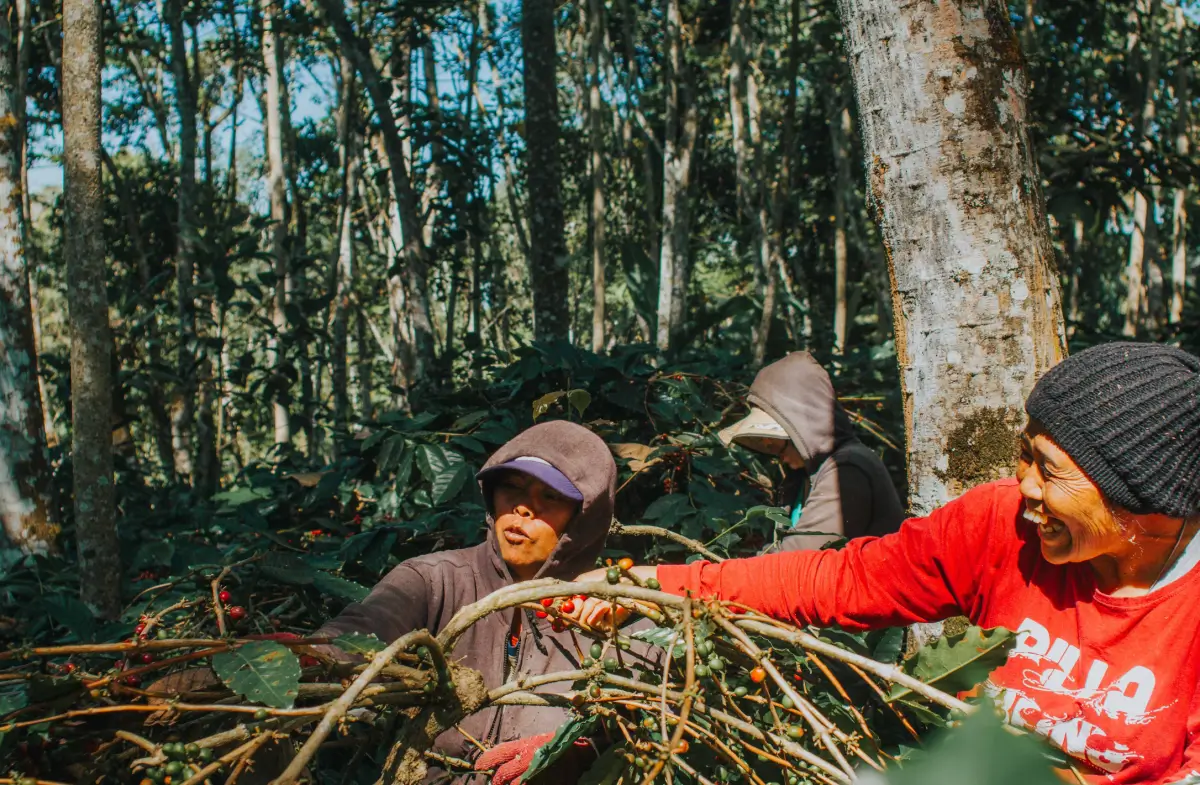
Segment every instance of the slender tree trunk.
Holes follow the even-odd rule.
[[[849,108],[843,105],[840,95],[833,103],[829,121],[832,148],[836,170],[833,204],[834,210],[835,307],[834,332],[836,354],[845,352],[848,335],[848,254],[847,231],[847,202],[852,187],[851,182],[849,154],[849,142],[852,126]]]
[[[353,216],[354,197],[358,189],[358,154],[354,147],[354,131],[356,94],[354,69],[348,58],[341,56],[340,63],[342,92],[339,113],[339,138],[343,171],[338,250],[334,292],[333,340],[331,370],[335,431],[346,434],[349,429],[350,406],[347,375],[348,322],[350,314],[350,301],[354,272]]]
[[[402,251],[404,284],[409,291],[406,299],[407,319],[412,323],[412,351],[413,361],[410,384],[422,385],[436,358],[428,288],[427,251],[422,241],[422,224],[418,209],[418,201],[412,185],[395,116],[391,107],[390,92],[371,57],[369,48],[354,31],[338,0],[317,0],[342,44],[346,56],[353,62],[378,117],[383,146],[390,172],[391,197],[396,216],[394,226],[401,236],[396,238]]]
[[[692,162],[695,145],[698,120],[697,108],[693,99],[692,76],[683,56],[682,21],[679,0],[666,0],[666,36],[668,49],[666,127],[663,160],[662,236],[659,255],[659,294],[657,314],[656,345],[663,351],[677,344],[684,322],[687,284],[689,273],[688,234],[690,207],[689,202]]]
[[[589,138],[591,153],[592,196],[591,203],[592,233],[591,233],[593,301],[591,347],[593,352],[603,351],[606,341],[605,307],[606,293],[606,215],[604,145],[604,108],[600,80],[600,64],[603,54],[604,28],[604,6],[602,0],[588,0],[588,15],[589,56],[587,60],[588,78],[588,106]]]
[[[356,345],[357,371],[359,391],[359,415],[363,422],[370,422],[373,418],[371,359],[373,354],[368,348],[369,344],[367,337],[367,316],[361,304],[357,310],[356,327]]]
[[[976,483],[1011,473],[1013,439],[1024,418],[1023,402],[1038,377],[1065,353],[1061,305],[1038,169],[1026,125],[1026,86],[1021,58],[1002,0],[959,0],[950,4],[923,0],[898,7],[892,0],[839,0],[859,107],[871,195],[887,253],[893,292],[896,343],[903,394],[911,512],[924,515]]]
[[[265,69],[266,95],[265,99],[266,119],[265,137],[268,166],[267,188],[270,202],[271,229],[271,252],[274,264],[275,282],[272,315],[274,331],[268,343],[268,361],[272,375],[271,392],[275,445],[288,445],[292,439],[287,401],[284,347],[287,330],[287,294],[289,275],[287,176],[284,159],[284,138],[281,107],[283,68],[279,42],[276,33],[276,11],[273,0],[262,0],[261,9],[263,18],[262,53]]]
[[[195,219],[195,159],[196,141],[195,102],[188,67],[182,9],[183,0],[165,0],[164,6],[171,42],[171,61],[176,91],[176,105],[180,127],[179,141],[177,202],[178,206],[176,260],[176,281],[178,301],[179,341],[177,352],[177,371],[179,382],[172,404],[172,434],[175,472],[178,477],[187,481],[193,481],[192,433],[197,391],[197,366],[195,353],[197,345],[196,312],[194,287],[197,234]]]
[[[121,565],[115,520],[111,421],[112,415],[111,340],[105,279],[105,247],[103,237],[103,195],[101,177],[101,73],[103,65],[102,8],[99,0],[63,0],[62,108],[64,148],[65,254],[68,280],[68,302],[71,341],[72,449],[75,530],[79,556],[80,597],[103,618],[114,619],[120,614]]]
[[[530,282],[532,290],[534,335],[537,340],[567,339],[570,325],[568,297],[569,286],[560,181],[559,139],[561,135],[558,114],[555,0],[523,0],[521,22],[525,111],[525,172],[528,185],[528,207],[530,242]]]
[[[49,521],[49,476],[42,408],[38,384],[38,361],[35,347],[24,214],[22,172],[22,152],[24,148],[24,113],[20,108],[24,100],[16,37],[9,21],[16,16],[0,12],[0,394],[0,520],[11,544],[28,553],[47,553],[54,550],[58,528]]]
[[[1127,291],[1124,312],[1123,335],[1136,338],[1143,331],[1149,310],[1145,274],[1148,255],[1153,256],[1153,250],[1147,247],[1154,219],[1151,202],[1152,192],[1145,167],[1138,171],[1141,183],[1132,196],[1132,222],[1126,272]],[[1141,0],[1138,4],[1141,11],[1139,44],[1147,54],[1145,71],[1143,77],[1143,102],[1136,126],[1142,139],[1140,146],[1147,155],[1153,154],[1153,144],[1149,132],[1156,113],[1156,94],[1159,61],[1158,38],[1153,31],[1161,0]]]
[[[782,278],[790,294],[789,280],[783,257],[785,238],[784,222],[792,186],[792,165],[794,145],[800,51],[799,46],[801,6],[800,0],[791,0],[786,78],[788,92],[784,103],[783,122],[779,143],[777,176],[772,187],[766,174],[765,150],[761,150],[758,158],[760,199],[759,216],[765,260],[763,298],[763,308],[753,350],[754,366],[759,367],[765,363],[767,345],[773,320],[779,284]],[[768,200],[770,204],[770,226],[766,228],[765,223]],[[756,135],[761,124],[755,119],[753,125]]]
[[[1182,321],[1186,291],[1188,268],[1188,249],[1187,244],[1189,187],[1181,183],[1174,191],[1173,198],[1172,233],[1172,288],[1168,319],[1171,324],[1177,324]],[[1183,159],[1190,154],[1190,100],[1189,67],[1182,63],[1176,66],[1176,83],[1175,87],[1177,110],[1175,143],[1176,153]],[[1176,6],[1174,23],[1181,41],[1180,51],[1188,51],[1188,26],[1182,6]]]

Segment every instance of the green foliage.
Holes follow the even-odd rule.
[[[261,641],[241,645],[227,652],[214,655],[212,659],[213,670],[230,689],[253,703],[259,703],[276,708],[291,708],[298,694],[298,688],[301,671],[298,658],[286,647],[271,641]]]
[[[970,627],[959,634],[941,637],[932,644],[922,648],[904,664],[905,670],[915,677],[944,691],[952,693],[967,691],[985,679],[986,675],[1005,661],[1009,651],[1016,642],[1010,630],[998,627],[987,631],[977,627]],[[911,693],[906,688],[896,687],[888,697],[893,700],[902,698]]]

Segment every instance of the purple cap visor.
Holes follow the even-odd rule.
[[[499,473],[505,471],[517,471],[536,478],[563,496],[581,503],[585,498],[577,487],[560,471],[544,459],[532,456],[521,456],[501,464],[483,469],[476,475],[476,479],[482,482],[493,478]]]

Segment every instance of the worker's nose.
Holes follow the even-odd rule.
[[[516,514],[525,519],[531,520],[536,517],[533,511],[528,505],[520,504],[514,510]]]

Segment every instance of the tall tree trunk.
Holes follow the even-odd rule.
[[[423,385],[436,359],[428,288],[427,251],[422,241],[422,222],[418,210],[418,201],[409,176],[409,170],[403,154],[403,144],[391,106],[389,89],[371,58],[369,47],[354,31],[338,0],[317,0],[339,39],[346,55],[354,64],[377,115],[390,176],[391,198],[396,216],[394,223],[403,262],[401,273],[408,291],[405,304],[407,319],[412,324],[412,372],[409,380],[412,385]]]
[[[588,115],[591,156],[590,164],[592,184],[591,205],[592,231],[591,235],[593,296],[591,348],[595,352],[603,351],[606,341],[605,307],[606,293],[606,218],[603,103],[600,80],[600,63],[603,53],[604,29],[604,6],[602,0],[588,0],[588,15],[589,56],[587,62],[589,87]]]
[[[358,172],[359,158],[354,145],[354,131],[356,94],[354,69],[348,58],[342,56],[340,60],[341,96],[338,118],[339,126],[338,130],[342,172],[342,191],[334,292],[333,342],[331,372],[335,431],[345,434],[349,429],[350,405],[348,390],[348,367],[347,362],[348,328],[354,272],[353,209],[355,195],[358,189]]]
[[[356,329],[356,345],[357,371],[359,390],[359,416],[363,422],[370,422],[373,418],[371,360],[373,353],[368,349],[367,330],[367,317],[364,307],[360,305],[357,310]]]
[[[782,130],[779,138],[778,169],[773,187],[767,175],[766,152],[761,143],[760,124],[756,116],[752,124],[754,135],[759,136],[758,177],[760,190],[759,223],[762,236],[760,243],[765,260],[763,296],[763,309],[753,348],[753,360],[756,367],[762,366],[765,360],[780,280],[789,281],[783,258],[785,235],[784,225],[787,207],[792,189],[792,165],[794,145],[800,51],[799,46],[801,6],[800,0],[790,0],[789,38],[786,73],[787,94],[784,104]],[[770,226],[766,225],[768,202],[770,203]]]
[[[892,0],[839,0],[859,107],[871,195],[887,253],[893,293],[896,344],[903,393],[911,513],[924,515],[976,483],[1011,473],[1015,433],[1024,419],[1023,401],[1040,375],[1064,356],[1065,346],[1060,299],[1038,169],[1026,125],[1026,86],[1021,58],[1002,0],[960,0],[948,4],[923,0],[898,7]]]
[[[560,182],[559,140],[561,135],[558,114],[555,0],[523,0],[521,22],[525,111],[525,172],[528,185],[528,204],[533,322],[535,339],[567,338],[570,325],[568,297],[569,286]]]
[[[678,342],[685,316],[686,293],[689,274],[688,233],[690,209],[689,203],[692,161],[695,146],[698,118],[693,92],[691,69],[685,62],[682,47],[682,21],[679,0],[666,0],[666,34],[668,50],[667,98],[663,163],[662,236],[659,253],[659,295],[657,313],[656,344],[661,351],[674,347]]]
[[[68,301],[71,343],[72,451],[74,513],[82,600],[104,618],[115,619],[121,611],[121,566],[115,520],[112,443],[112,417],[111,338],[105,282],[105,247],[103,237],[103,195],[101,177],[101,135],[102,7],[99,0],[63,0],[62,106],[64,150],[65,233],[63,238],[68,280]]]
[[[1179,324],[1182,320],[1186,291],[1188,268],[1188,249],[1187,245],[1189,188],[1184,182],[1175,187],[1173,197],[1172,234],[1172,288],[1168,319],[1171,324]],[[1175,87],[1177,110],[1175,143],[1176,153],[1183,159],[1190,154],[1190,100],[1189,67],[1183,63],[1176,65],[1176,83]],[[1188,51],[1189,34],[1188,25],[1182,6],[1176,6],[1174,24],[1180,38],[1180,51]]]
[[[836,173],[833,198],[834,218],[835,299],[834,328],[835,353],[842,354],[846,350],[849,324],[848,283],[847,205],[850,201],[851,184],[849,143],[852,132],[852,123],[849,108],[843,103],[845,91],[840,89],[840,83],[832,86],[839,93],[831,102],[829,117],[829,126]]]
[[[197,366],[195,353],[198,342],[194,285],[196,250],[198,237],[195,219],[196,186],[195,181],[195,156],[197,137],[195,117],[195,100],[189,72],[182,9],[183,0],[165,0],[164,7],[170,37],[171,61],[176,92],[176,105],[180,127],[178,159],[176,277],[178,303],[179,341],[177,352],[177,373],[179,381],[172,403],[172,433],[175,472],[178,477],[187,481],[193,481],[192,433],[197,391]]]
[[[272,376],[271,392],[275,445],[290,444],[291,434],[287,398],[284,346],[287,329],[287,292],[290,274],[288,239],[287,175],[284,160],[284,136],[281,110],[283,67],[280,45],[276,32],[276,11],[273,0],[262,0],[261,7],[263,18],[262,53],[265,69],[266,95],[265,99],[266,117],[265,139],[268,164],[267,188],[270,202],[271,230],[271,248],[275,277],[272,317],[274,331],[268,343],[268,361]]]
[[[0,407],[0,520],[11,544],[28,553],[47,553],[54,549],[58,528],[49,521],[49,474],[38,377],[38,360],[34,341],[33,316],[26,251],[27,241],[22,176],[22,154],[24,147],[23,93],[16,31],[10,25],[10,19],[21,25],[15,14],[0,13],[0,392],[4,405]]]
[[[1154,221],[1151,200],[1152,195],[1147,169],[1141,166],[1137,172],[1140,183],[1132,196],[1132,222],[1126,272],[1127,291],[1124,312],[1123,335],[1136,338],[1143,330],[1148,314],[1148,303],[1146,281],[1146,257],[1155,255],[1149,244]],[[1140,145],[1147,156],[1153,155],[1153,142],[1150,137],[1150,128],[1155,118],[1159,60],[1158,39],[1154,29],[1161,0],[1139,0],[1139,34],[1138,44],[1147,54],[1143,80],[1143,102],[1135,126],[1142,140]]]

